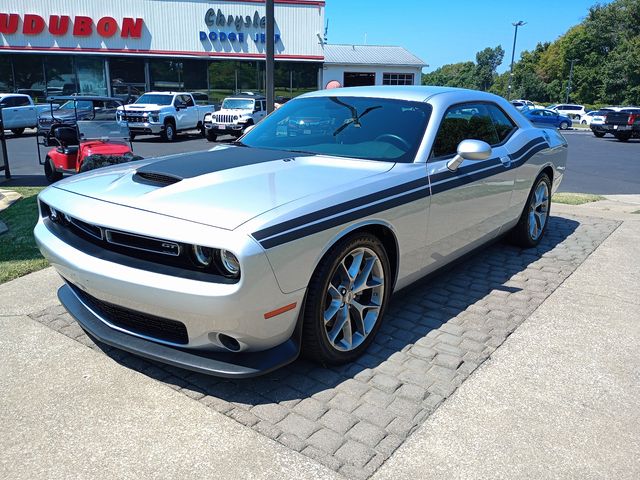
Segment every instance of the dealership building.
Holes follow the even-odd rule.
[[[205,92],[213,101],[237,91],[264,91],[265,81],[266,20],[264,2],[260,0],[231,1],[185,0],[84,0],[43,0],[26,2],[22,0],[3,0],[0,10],[0,91],[18,91],[30,94],[40,102],[48,96],[75,93],[105,95],[137,94],[148,90],[180,90]],[[373,84],[419,84],[423,62],[405,50],[397,47],[327,45],[324,41],[325,2],[312,0],[275,0],[275,77],[276,95],[289,97],[328,86],[343,86]]]

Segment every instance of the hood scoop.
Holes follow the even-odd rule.
[[[162,187],[174,184],[180,182],[182,178],[166,174],[143,171],[139,171],[134,174],[133,179],[136,182],[154,186],[160,186]]]

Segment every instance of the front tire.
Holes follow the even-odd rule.
[[[543,237],[547,227],[551,204],[551,182],[547,174],[543,173],[536,180],[527,200],[525,207],[517,225],[513,229],[510,233],[510,239],[512,243],[523,248],[531,248],[537,246]]]
[[[594,136],[598,138],[602,138],[604,137],[606,133],[605,132],[593,131]]]
[[[389,259],[383,246],[378,237],[365,233],[345,237],[330,249],[318,266],[310,282],[304,309],[303,326],[302,351],[305,356],[315,361],[326,364],[341,364],[353,361],[369,346],[381,325],[385,309],[391,293],[392,281]]]
[[[163,140],[168,141],[166,142],[171,142],[175,141],[177,135],[176,130],[175,124],[171,121],[167,121],[165,124],[164,132],[163,130],[162,135]]]
[[[16,136],[20,136],[24,133],[25,129],[26,128],[18,128],[14,129],[11,129],[11,132]]]
[[[210,142],[216,142],[217,138],[217,135],[210,129],[211,130],[206,130],[206,139]]]
[[[63,176],[62,173],[55,170],[52,159],[47,156],[44,165],[44,170],[45,176],[47,180],[50,184],[60,180]]]

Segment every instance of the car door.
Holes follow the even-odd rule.
[[[187,114],[187,110],[184,105],[186,101],[182,95],[176,95],[174,99],[173,105],[175,108],[175,113],[176,127],[178,130],[182,130],[187,127],[185,127]]]
[[[31,102],[29,98],[25,96],[17,96],[13,98],[14,102],[14,108],[12,109],[16,116],[17,128],[34,127],[37,123],[37,114],[35,106]]]
[[[186,107],[185,111],[184,128],[188,129],[191,128],[195,128],[199,121],[198,114],[198,109],[192,96],[188,94],[184,94],[186,95],[182,95]]]
[[[516,129],[515,123],[495,104],[486,102],[476,102],[456,105],[449,108],[441,121],[427,165],[432,197],[429,215],[427,238],[427,257],[431,257],[431,263],[445,263],[450,259],[467,251],[498,234],[502,226],[509,220],[510,214],[509,208],[515,177],[510,167],[511,161],[505,144]],[[485,140],[493,149],[489,159],[477,161],[466,160],[454,171],[449,170],[448,164],[456,153],[458,144],[465,139]]]
[[[538,110],[529,113],[527,117],[534,125],[538,126],[542,126],[544,125],[546,120],[545,121],[544,111]]]

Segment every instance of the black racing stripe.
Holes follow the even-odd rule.
[[[261,230],[252,235],[267,249],[305,237],[321,231],[420,199],[480,180],[507,170],[499,159],[491,159],[498,160],[498,164],[488,167],[484,161],[482,165],[475,165],[475,170],[484,170],[455,177],[436,185],[407,193],[388,200],[361,208],[339,215],[340,212],[380,199],[382,193],[397,190],[409,190],[408,185],[418,185],[421,179],[341,204],[337,206],[331,207]],[[547,142],[539,143],[542,138],[528,143],[525,147],[519,150],[521,158],[512,162],[510,169],[519,167],[540,151],[549,148]],[[307,224],[333,215],[337,216],[309,225]],[[401,192],[385,194],[387,197]],[[350,204],[354,206],[348,208],[344,207]]]
[[[545,143],[539,145],[530,150],[527,154],[523,156],[519,159],[512,162],[511,168],[517,168],[523,165],[532,157],[539,152],[546,149],[550,148],[549,144]]]
[[[509,155],[509,156],[512,160],[520,157],[525,153],[532,147],[541,143],[542,142],[546,143],[545,139],[543,137],[539,137],[529,142],[524,146],[514,153]]]
[[[414,201],[430,196],[429,188],[424,188],[391,199],[350,212],[301,228],[269,238],[260,242],[263,247],[267,249],[301,238],[308,236],[339,225],[405,204]]]
[[[295,153],[284,151],[253,148],[233,147],[217,150],[175,155],[154,162],[139,168],[136,172],[148,175],[162,175],[176,178],[180,180],[234,168],[287,159],[294,157],[310,156],[310,154]]]
[[[325,208],[317,211],[255,232],[252,236],[257,240],[261,240],[324,218],[380,200],[424,186],[428,186],[429,182],[428,178],[425,177],[371,194],[348,201],[334,206]]]

